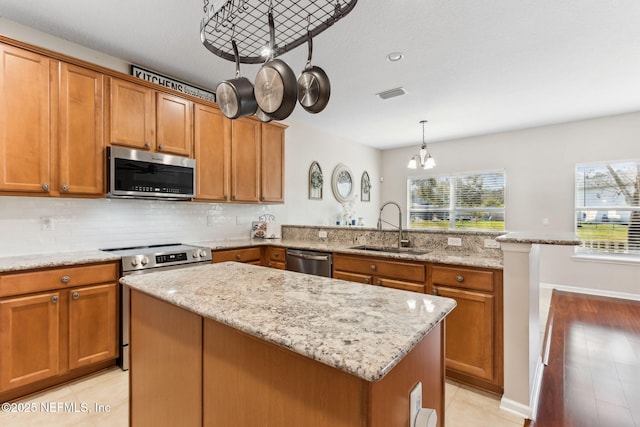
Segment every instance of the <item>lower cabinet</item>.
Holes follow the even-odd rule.
[[[259,246],[253,247],[223,250],[217,250],[212,252],[212,262],[214,263],[232,261],[240,262],[258,265],[262,265],[262,248]]]
[[[426,277],[426,265],[422,262],[415,262],[402,260],[394,260],[389,258],[336,254],[333,259],[333,278],[411,291],[425,293]]]
[[[469,384],[500,394],[503,392],[503,318],[502,271],[465,267],[438,265],[429,265],[428,291],[433,294],[457,300],[457,306],[447,318],[446,325],[446,371],[448,377]]]
[[[264,248],[264,258],[263,265],[269,267],[284,270],[286,269],[286,248],[282,247],[268,246]]]
[[[0,401],[5,401],[55,384],[89,372],[94,367],[99,370],[107,364],[114,364],[117,357],[118,323],[117,282],[118,272],[117,263],[111,263],[82,267],[60,268],[0,275]]]

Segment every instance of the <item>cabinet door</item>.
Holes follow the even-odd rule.
[[[494,381],[494,346],[495,342],[494,325],[494,309],[495,303],[493,295],[489,294],[433,285],[433,288],[439,296],[451,298],[456,300],[457,306],[448,316],[446,322],[446,363],[447,369],[451,369],[490,381]]]
[[[16,48],[0,45],[0,191],[36,193],[48,193],[51,185],[50,176],[50,60],[42,56]]]
[[[59,366],[59,295],[56,291],[0,301],[0,392],[38,381],[58,374]]]
[[[231,192],[233,201],[258,202],[260,199],[260,174],[261,122],[250,119],[238,119],[232,121],[231,154]]]
[[[197,179],[196,178],[197,190],[196,198],[202,200],[229,201],[229,164],[231,133],[231,122],[216,108],[195,104],[194,123],[194,143]]]
[[[262,124],[262,146],[261,193],[263,202],[284,202],[284,133],[285,129],[281,126],[276,124]]]
[[[155,106],[154,91],[146,87],[111,77],[110,82],[110,105],[109,126],[110,134],[108,142],[114,145],[125,146],[138,149],[155,150]]]
[[[333,274],[333,278],[343,280],[360,283],[368,284],[372,284],[373,279],[372,276],[363,274],[353,273],[341,271],[334,270]]]
[[[69,368],[72,369],[117,357],[117,330],[116,283],[107,284],[73,289],[69,290],[69,320],[68,324],[69,330]]]
[[[64,194],[77,194],[98,195],[104,193],[103,183],[104,165],[103,103],[103,84],[104,76],[99,73],[62,62],[60,69],[59,120],[59,191]]]
[[[186,156],[191,156],[193,140],[192,137],[192,113],[193,103],[185,99],[172,95],[161,93],[157,93],[156,98],[156,127],[157,131],[156,148],[158,152],[168,153]]]

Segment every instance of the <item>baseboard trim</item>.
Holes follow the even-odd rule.
[[[607,297],[624,299],[640,301],[640,294],[634,294],[612,291],[607,291],[598,289],[578,287],[563,285],[547,283],[540,283],[540,288],[555,289],[561,291],[579,293],[591,295]]]
[[[512,400],[508,399],[503,396],[500,403],[500,409],[511,413],[524,419],[532,419],[531,407]]]

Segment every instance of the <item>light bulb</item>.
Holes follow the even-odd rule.
[[[424,169],[430,169],[435,167],[436,165],[436,163],[433,157],[432,157],[429,153],[425,163],[424,164]]]
[[[413,159],[412,157],[408,163],[407,168],[412,169],[416,169],[417,167],[416,155],[415,157],[414,155]]]

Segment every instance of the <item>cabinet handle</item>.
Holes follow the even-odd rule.
[[[145,142],[144,147],[144,148],[149,149],[151,148],[151,146],[150,142]]]
[[[72,295],[73,300],[77,300],[79,298],[79,294],[76,290],[76,292],[73,292]]]
[[[456,281],[458,282],[462,282],[464,281],[464,277],[462,275],[458,275],[457,277],[456,275]]]
[[[279,252],[274,252],[273,255],[274,257],[278,257],[279,256]]]
[[[227,194],[224,195],[224,199],[225,201],[229,200],[229,195]]]
[[[57,303],[59,298],[57,297],[59,296],[56,295],[52,296],[51,301],[51,302],[55,304]]]
[[[371,266],[370,264],[370,269],[371,271],[375,271],[376,269],[376,265],[372,264]]]
[[[158,147],[159,150],[163,150],[164,149],[164,145],[162,144],[161,143]]]
[[[267,200],[266,196],[262,196],[262,201],[266,201]]]
[[[433,290],[432,288],[432,294],[437,296],[438,294],[438,290],[434,288]]]
[[[381,286],[382,284],[381,280],[379,278],[376,282],[376,283],[377,286]]]
[[[268,265],[268,267],[273,267],[273,263],[271,262],[269,262]]]
[[[64,183],[61,187],[61,191],[66,192],[69,190],[69,186],[65,184]]]
[[[232,198],[232,200],[236,200],[236,195],[233,195]]]
[[[238,260],[242,259],[241,258],[241,254],[236,254],[236,257],[234,257]]]
[[[69,283],[71,279],[70,280],[70,276],[62,276],[61,281],[63,283]]]
[[[365,279],[365,284],[370,284],[370,279],[368,278]]]
[[[43,185],[42,183],[41,189],[42,187],[43,191],[48,191],[49,189],[49,185],[45,183]]]

